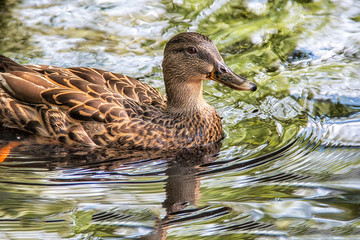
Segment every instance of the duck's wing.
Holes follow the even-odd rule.
[[[3,87],[0,97],[1,106],[3,115],[7,116],[9,122],[20,125],[25,129],[44,135],[55,135],[57,139],[66,142],[73,141],[90,145],[105,145],[117,138],[119,133],[126,132],[130,134],[134,126],[148,125],[149,128],[157,128],[150,123],[146,123],[146,116],[160,114],[165,106],[165,98],[155,89],[137,80],[123,75],[90,68],[63,68],[39,65],[23,66],[3,56],[0,56],[0,69],[6,73],[1,73],[1,83]]]
[[[152,105],[161,108],[165,107],[166,103],[166,98],[156,89],[134,78],[124,75],[98,69],[94,68],[77,67],[65,68],[51,66],[45,65],[25,65],[27,68],[46,75],[57,75],[61,76],[72,77],[76,76],[83,80],[97,85],[101,85],[125,97],[133,100],[137,102]]]

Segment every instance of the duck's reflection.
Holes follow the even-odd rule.
[[[182,210],[186,207],[187,203],[191,205],[196,205],[200,197],[199,189],[200,187],[200,181],[198,174],[201,170],[201,165],[205,163],[212,162],[216,159],[216,154],[220,148],[220,144],[211,146],[211,148],[190,150],[183,150],[180,154],[176,155],[172,161],[168,162],[168,167],[165,174],[168,176],[166,183],[166,199],[163,204],[169,214],[173,212]]]
[[[199,174],[202,170],[202,165],[216,160],[216,154],[220,151],[221,144],[219,143],[203,148],[180,151],[168,163],[168,167],[166,171],[167,178],[165,187],[166,193],[166,198],[162,205],[166,210],[166,216],[162,219],[158,221],[154,233],[144,237],[141,239],[166,239],[166,229],[174,224],[200,218],[209,217],[214,211],[204,211],[200,214],[194,213],[201,209],[196,208],[197,205],[200,198],[200,179]],[[189,209],[185,210],[189,206],[196,207]]]

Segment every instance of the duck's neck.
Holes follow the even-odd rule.
[[[184,82],[176,82],[176,78],[172,80],[174,81],[170,81],[171,84],[166,84],[166,92],[168,101],[167,104],[167,111],[174,113],[188,113],[201,112],[205,108],[211,107],[205,102],[202,94],[203,90],[202,81]]]
[[[169,79],[167,78],[165,82],[168,101],[167,102],[167,112],[173,117],[171,122],[173,125],[174,129],[177,129],[177,137],[186,139],[188,146],[194,146],[199,143],[203,144],[216,142],[222,139],[223,136],[221,120],[215,109],[211,106],[207,104],[203,98],[203,88],[202,81],[189,81],[189,79]]]

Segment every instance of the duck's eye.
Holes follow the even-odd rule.
[[[188,53],[193,54],[197,53],[197,49],[195,47],[191,46],[187,48]]]

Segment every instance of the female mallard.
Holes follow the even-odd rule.
[[[216,47],[209,38],[198,33],[188,32],[179,34],[171,38],[165,46],[163,64],[162,62],[167,99],[157,90],[133,78],[127,76],[93,68],[84,68],[80,67],[68,68],[40,65],[20,65],[6,57],[0,55],[0,120],[5,126],[18,128],[43,136],[52,138],[69,145],[112,146],[127,148],[148,149],[171,148],[186,148],[216,142],[223,138],[222,126],[220,118],[214,108],[209,105],[204,101],[202,93],[202,80],[211,79],[237,90],[245,90],[256,91],[256,85],[237,75],[226,66]]]

